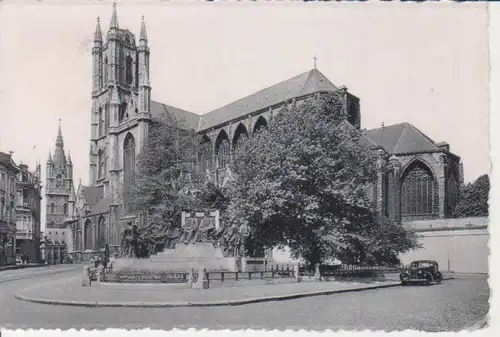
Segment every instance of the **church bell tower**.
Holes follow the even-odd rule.
[[[111,197],[115,205],[121,204],[121,195],[126,172],[124,156],[125,149],[129,143],[134,145],[136,156],[139,152],[147,138],[151,117],[150,108],[149,59],[149,50],[145,23],[142,17],[138,45],[134,35],[127,29],[120,28],[116,6],[114,2],[108,31],[104,40],[99,18],[98,17],[94,35],[94,43],[92,51],[92,61],[93,67],[92,88],[91,131],[89,155],[89,177],[91,186],[103,186],[104,197]]]

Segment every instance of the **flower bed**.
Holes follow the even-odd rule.
[[[188,272],[157,271],[147,270],[119,270],[117,271],[112,271],[104,273],[103,281],[113,283],[188,283]],[[194,274],[194,282],[197,277],[197,274]]]

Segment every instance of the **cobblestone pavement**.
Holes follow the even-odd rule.
[[[0,283],[0,326],[9,329],[22,328],[68,329],[73,328],[91,329],[122,328],[185,329],[189,328],[230,329],[252,328],[257,329],[312,329],[316,330],[333,329],[356,330],[360,329],[395,330],[413,329],[429,331],[443,331],[458,330],[465,326],[469,326],[486,315],[488,308],[489,289],[486,278],[466,277],[460,279],[445,281],[440,285],[401,287],[305,298],[280,302],[266,302],[235,307],[183,308],[92,308],[57,306],[31,303],[14,299],[11,295],[34,284],[33,279],[26,279],[9,282]],[[38,277],[35,282],[42,283],[54,282],[63,277],[75,277],[81,270],[77,271]],[[54,291],[59,291],[55,285]]]

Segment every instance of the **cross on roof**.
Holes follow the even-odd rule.
[[[316,70],[316,63],[317,59],[316,55],[313,56],[314,63],[314,67]]]

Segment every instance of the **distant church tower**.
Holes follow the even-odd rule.
[[[91,125],[91,134],[89,156],[89,176],[90,186],[103,187],[103,196],[112,199],[114,205],[122,205],[122,186],[129,181],[133,181],[135,174],[135,159],[147,138],[151,118],[150,110],[149,53],[145,22],[142,18],[139,40],[137,45],[135,37],[129,30],[119,28],[116,6],[114,3],[108,32],[104,42],[99,19],[98,17],[94,37],[94,45],[92,50],[93,70]]]
[[[68,204],[71,191],[73,187],[73,166],[69,152],[67,158],[65,155],[63,139],[60,125],[59,125],[54,156],[50,153],[46,164],[46,174],[45,193],[47,209],[46,212],[46,226],[45,235],[53,241],[57,240],[59,241],[64,239],[60,230],[66,228],[64,221],[68,216],[69,204]]]

